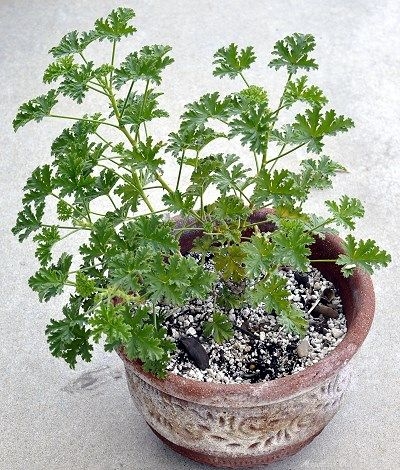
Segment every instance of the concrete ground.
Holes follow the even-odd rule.
[[[397,0],[369,1],[277,0],[273,1],[149,0],[127,0],[123,3],[136,9],[138,33],[133,39],[121,43],[117,57],[122,58],[137,44],[172,44],[176,61],[166,74],[163,103],[173,116],[179,115],[184,104],[211,90],[234,89],[238,85],[211,77],[212,54],[219,47],[234,42],[244,45],[253,44],[260,59],[248,76],[249,80],[272,88],[282,86],[283,73],[275,73],[265,67],[275,41],[295,31],[315,34],[317,41],[317,58],[321,69],[313,74],[314,81],[331,97],[331,103],[339,112],[355,118],[355,130],[327,142],[326,152],[347,166],[351,172],[340,178],[326,198],[346,193],[364,200],[367,218],[358,225],[357,236],[374,238],[394,256],[390,268],[374,275],[377,300],[376,318],[369,336],[356,359],[353,381],[341,410],[324,432],[308,447],[292,458],[270,466],[271,470],[309,469],[316,470],[394,470],[400,468],[399,424],[400,386],[399,368],[400,350],[398,283],[399,269],[399,219],[397,207],[400,195],[399,40],[400,4]],[[55,2],[50,0],[1,0],[0,5],[0,97],[1,205],[2,209],[0,286],[3,293],[0,320],[0,470],[117,470],[207,469],[170,451],[154,437],[131,404],[119,358],[96,350],[92,364],[80,364],[75,371],[49,355],[44,336],[44,329],[50,317],[58,314],[63,299],[57,299],[49,304],[39,304],[36,296],[27,286],[27,278],[37,269],[31,242],[20,245],[9,232],[20,206],[21,189],[32,170],[49,159],[49,147],[64,123],[30,124],[15,135],[10,124],[20,103],[42,93],[47,88],[40,82],[42,73],[50,58],[46,53],[68,30],[88,30],[96,19],[120,4],[113,0]],[[157,130],[164,136],[177,125],[175,119],[161,121]],[[94,108],[96,103],[89,98],[88,106]],[[76,107],[65,103],[64,110]]]

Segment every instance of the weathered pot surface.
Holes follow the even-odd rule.
[[[374,292],[370,276],[360,271],[347,279],[342,277],[339,267],[332,263],[319,263],[317,269],[339,289],[348,325],[347,334],[338,347],[318,363],[298,373],[264,383],[248,384],[225,384],[201,382],[171,374],[163,381],[143,371],[138,361],[130,361],[121,349],[118,353],[124,362],[129,389],[134,402],[155,434],[175,450],[192,459],[214,466],[236,468],[266,464],[293,454],[312,441],[323,429],[336,413],[349,382],[349,361],[361,345],[370,329],[374,313]],[[317,239],[311,250],[315,259],[333,259],[341,252],[341,242],[338,237],[327,235],[325,240]],[[187,252],[195,235],[193,231],[184,235],[181,241],[182,252]],[[254,221],[264,220],[266,213],[265,209],[251,216]]]

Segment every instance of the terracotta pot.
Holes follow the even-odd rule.
[[[129,389],[134,402],[155,434],[173,449],[194,460],[211,465],[230,468],[249,467],[272,462],[294,454],[316,437],[336,413],[349,382],[349,362],[364,340],[370,328],[374,313],[374,293],[370,276],[360,271],[347,279],[342,277],[339,267],[332,263],[319,263],[318,267],[326,278],[332,281],[339,290],[348,324],[348,333],[336,349],[318,363],[296,374],[264,383],[250,384],[229,384],[207,383],[184,378],[170,373],[166,380],[160,380],[142,370],[139,362],[129,361],[122,350],[118,352],[124,362]],[[341,251],[341,240],[337,237],[328,235],[324,241],[317,239],[311,250],[315,259],[335,259]],[[193,231],[182,236],[182,251],[187,251],[196,235]],[[264,220],[266,212],[261,211],[253,215],[254,221]],[[272,228],[266,224],[263,229]]]

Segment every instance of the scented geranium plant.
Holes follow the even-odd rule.
[[[72,125],[62,131],[51,146],[52,161],[36,168],[26,182],[22,204],[13,232],[22,241],[32,235],[40,268],[28,281],[43,302],[66,291],[70,293],[69,303],[63,307],[63,318],[51,320],[46,331],[51,352],[74,368],[78,357],[87,361],[91,359],[93,344],[104,338],[107,351],[122,345],[131,359],[139,358],[147,370],[163,378],[174,344],[167,338],[161,305],[181,306],[192,299],[214,298],[214,312],[203,325],[205,335],[213,335],[216,342],[231,338],[233,326],[223,312],[225,307],[262,304],[288,329],[302,335],[307,329],[307,319],[289,302],[285,279],[278,272],[284,265],[298,271],[309,271],[311,261],[336,262],[346,277],[358,266],[370,273],[377,267],[387,265],[391,257],[371,240],[356,240],[351,233],[343,241],[344,253],[334,260],[310,260],[313,239],[338,226],[351,231],[365,210],[359,200],[345,195],[325,202],[329,215],[321,217],[304,212],[304,204],[314,191],[330,187],[332,178],[346,169],[323,153],[324,138],[350,130],[354,122],[326,107],[328,101],[321,89],[308,83],[307,73],[318,67],[312,55],[315,45],[313,35],[296,33],[275,43],[269,67],[287,73],[282,95],[276,100],[262,87],[249,82],[245,73],[257,59],[251,46],[241,49],[235,44],[220,48],[214,55],[214,77],[238,80],[238,91],[224,96],[217,92],[208,93],[186,106],[179,128],[160,142],[151,133],[153,121],[169,116],[158,104],[163,70],[172,64],[171,47],[164,45],[149,45],[131,53],[120,63],[116,63],[118,41],[136,32],[131,23],[135,15],[131,9],[119,8],[95,22],[94,28],[87,32],[70,31],[50,52],[55,60],[44,71],[43,81],[53,87],[46,93],[21,105],[13,123],[15,131],[31,121],[41,121],[45,118],[72,120]],[[57,111],[57,103],[63,96],[81,104],[89,93],[95,93],[109,108],[107,112],[64,116]],[[254,163],[249,169],[237,154],[209,152],[209,143],[224,139],[240,139],[244,152],[249,152]],[[275,231],[263,233],[250,217],[255,210],[266,207],[274,208],[267,220],[275,225]],[[87,52],[96,41],[110,48],[110,62],[96,66]],[[181,254],[179,241],[182,233],[189,230],[202,230],[192,248],[196,255]],[[75,253],[65,252],[55,259],[53,247],[79,232],[86,234],[85,241],[78,237]],[[302,147],[308,156],[299,163],[297,171],[281,168],[281,161],[289,158]],[[287,110],[295,104],[304,108],[286,125],[280,123]],[[163,168],[176,165],[176,178],[166,181]],[[191,175],[189,184],[183,184],[182,170]],[[205,259],[212,259],[214,269],[205,269]],[[170,214],[182,216],[178,226]]]

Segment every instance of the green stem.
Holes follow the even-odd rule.
[[[278,115],[280,111],[286,107],[286,105],[279,105],[278,108],[271,113],[270,116],[274,116],[276,114]],[[280,99],[283,100],[283,97]]]
[[[92,90],[98,92],[96,93],[104,94],[102,95],[108,96],[107,93],[103,92],[105,91],[100,90],[97,88],[95,88],[95,87],[88,84],[87,83],[87,87]]]
[[[250,85],[246,79],[242,72],[239,72],[239,74],[243,80],[247,87],[250,87]]]
[[[95,135],[101,140],[109,147],[112,147],[113,144],[109,141],[107,140],[103,137],[97,132],[95,132]],[[106,157],[105,157],[106,159],[108,158]]]
[[[111,65],[112,66],[114,66],[115,55],[116,47],[116,41],[114,38],[113,43],[112,50]],[[110,81],[110,85],[112,81],[111,79],[112,77],[112,72],[111,70]]]
[[[260,167],[259,169],[259,164],[256,152],[253,151],[254,158],[256,167],[257,174],[259,173]]]
[[[107,196],[115,210],[119,210],[118,209],[110,194],[107,194]]]
[[[45,224],[41,224],[42,227],[46,227],[50,228],[55,226],[59,229],[74,230],[74,231],[79,230],[91,230],[91,228],[87,227],[86,227],[66,226]]]
[[[146,82],[145,90],[143,96],[142,102],[139,115],[139,119],[141,116],[146,102],[149,86],[150,80],[149,82],[149,78]],[[140,125],[139,125],[136,131],[135,136],[135,141],[137,141],[139,135],[139,131]]]
[[[278,156],[271,159],[266,162],[266,164],[268,164],[277,160],[287,155],[304,146],[307,143],[303,143],[293,148],[288,151],[278,155]]]
[[[179,187],[181,176],[183,164],[183,162],[185,154],[185,150],[183,150],[182,153],[180,161],[179,168],[178,176],[176,184],[175,191],[177,191]]]
[[[237,190],[241,195],[249,204],[251,206],[252,206],[252,202],[251,201],[246,195],[237,185],[233,185],[233,188]]]
[[[158,189],[162,189],[164,188],[160,185],[156,185],[154,186],[148,186],[143,188],[143,190],[149,190]]]
[[[120,117],[121,119],[123,115],[127,104],[133,87],[134,81],[132,80],[131,84],[126,97],[121,111]]]
[[[335,219],[334,218],[330,218],[316,226],[311,229],[310,232],[314,232],[320,228],[325,226],[335,221]]]
[[[102,125],[106,125],[115,128],[119,129],[120,128],[116,125],[106,122],[98,120],[89,119],[81,117],[66,116],[64,115],[49,114],[48,116],[51,117],[63,119],[78,121],[81,121],[94,123]]]
[[[336,259],[311,259],[309,260],[311,263],[324,262],[335,262],[338,260]]]
[[[289,73],[284,88],[282,95],[279,102],[278,107],[271,115],[271,117],[275,115],[275,119],[272,123],[272,125],[268,132],[267,145],[268,147],[269,137],[269,136],[271,132],[274,128],[277,121],[280,110],[284,108],[282,105],[284,97],[284,93],[289,82],[292,76],[292,73]],[[264,153],[261,165],[262,170],[270,161],[274,161],[272,160],[268,161],[267,158],[267,148]]]
[[[68,233],[61,237],[60,237],[59,241],[60,241],[66,238],[80,230],[80,228],[76,228],[75,230],[72,230]]]

